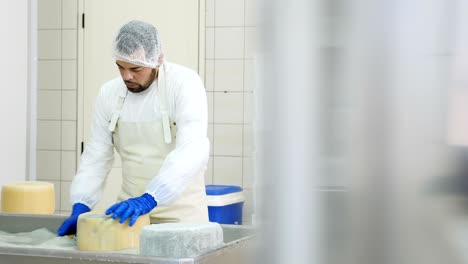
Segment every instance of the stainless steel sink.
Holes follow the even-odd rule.
[[[26,247],[4,247],[0,246],[0,263],[35,263],[39,264],[52,263],[103,263],[197,263],[221,263],[225,264],[236,263],[246,263],[253,260],[253,254],[257,245],[255,238],[255,229],[247,226],[231,225],[222,225],[225,245],[222,247],[193,258],[176,258],[150,257],[131,254],[108,252],[87,252],[75,250],[46,249]],[[55,232],[66,217],[58,215],[30,215],[8,214],[0,213],[0,230],[12,233],[32,231],[44,227]]]

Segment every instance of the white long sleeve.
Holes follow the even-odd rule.
[[[159,205],[169,205],[177,200],[195,176],[205,171],[209,153],[209,142],[207,136],[207,104],[205,90],[201,81],[196,73],[182,66],[167,63],[166,72],[167,79],[166,86],[170,119],[177,123],[176,147],[166,158],[160,170],[154,172],[154,177],[147,187],[145,191],[154,196]],[[112,135],[108,128],[108,123],[115,108],[118,96],[126,88],[120,77],[106,83],[102,88],[96,102],[90,137],[83,154],[78,172],[73,181],[71,188],[71,199],[72,203],[80,202],[92,207],[98,202],[101,196],[105,180],[111,168],[114,156],[113,152]],[[155,82],[149,89],[141,93],[135,94],[129,92],[125,101],[120,118],[121,121],[130,122],[143,122],[160,120],[159,101]]]
[[[110,118],[109,110],[116,104],[109,104],[107,91],[105,84],[96,100],[95,106],[89,139],[82,154],[79,168],[77,173],[72,182],[70,193],[72,204],[77,203],[82,203],[91,208],[98,202],[102,195],[105,181],[111,169],[114,158],[114,153],[111,133],[108,129],[108,121]]]

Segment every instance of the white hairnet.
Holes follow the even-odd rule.
[[[129,22],[121,27],[114,41],[114,60],[120,60],[144,67],[156,68],[162,62],[163,58],[161,50],[161,41],[157,29],[151,24],[140,21],[134,21]]]

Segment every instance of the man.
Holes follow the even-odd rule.
[[[194,71],[179,65],[165,62],[161,48],[161,43],[158,32],[154,26],[140,21],[131,21],[120,29],[114,43],[114,57],[121,76],[104,84],[97,98],[89,142],[81,158],[81,164],[71,186],[72,215],[59,227],[58,235],[75,234],[78,216],[91,210],[101,197],[105,181],[113,162],[113,147],[121,155],[123,180],[117,203],[106,210],[107,214],[123,223],[129,218],[129,226],[133,225],[140,215],[149,213],[153,222],[182,221],[208,221],[207,205],[205,193],[204,174],[209,154],[209,142],[207,138],[207,103],[205,90],[199,77]]]

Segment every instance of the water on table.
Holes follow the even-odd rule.
[[[75,237],[65,236],[58,236],[53,232],[45,228],[42,228],[29,232],[11,233],[0,230],[0,247],[23,247],[34,248],[53,249],[74,250],[78,250]],[[124,254],[139,254],[138,249],[125,249],[127,250],[112,251],[112,252]]]
[[[0,246],[26,247],[30,247],[54,249],[76,249],[76,242],[74,238],[67,236],[59,237],[53,232],[45,228],[41,228],[30,232],[10,233],[0,230]]]

